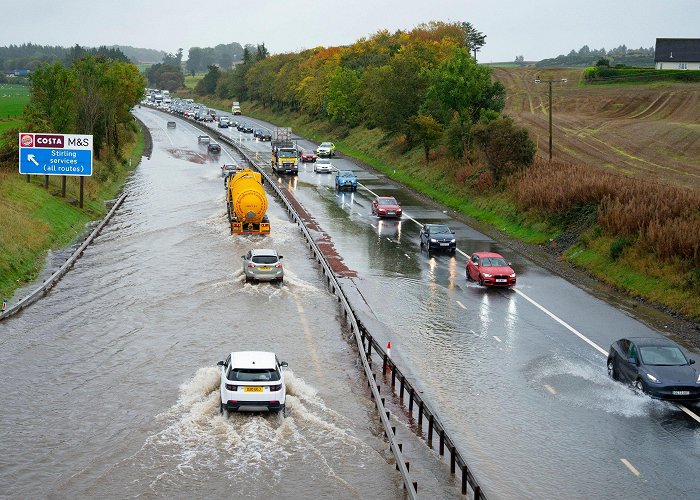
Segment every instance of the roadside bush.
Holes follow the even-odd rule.
[[[475,143],[486,158],[495,183],[525,167],[532,165],[535,154],[535,146],[526,129],[515,125],[512,119],[508,117],[504,117],[490,121],[486,124],[480,124],[475,127],[473,132]]]
[[[629,238],[625,237],[619,237],[612,242],[610,246],[610,255],[611,259],[616,260],[620,257],[625,249],[630,246],[632,242]]]

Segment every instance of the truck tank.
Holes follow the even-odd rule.
[[[249,169],[245,169],[228,178],[227,187],[227,210],[232,234],[266,234],[270,232],[269,220],[266,214],[268,206],[267,198],[262,185],[262,177],[260,173]]]

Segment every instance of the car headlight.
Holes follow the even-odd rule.
[[[433,243],[436,243],[437,241],[437,240],[432,238],[429,240]]]
[[[651,382],[656,383],[662,383],[656,377],[650,374],[646,374],[647,377]]]
[[[492,274],[484,273],[481,275],[486,278],[491,278],[492,276]]]
[[[516,277],[516,273],[511,273],[509,277],[511,278],[515,278]]]

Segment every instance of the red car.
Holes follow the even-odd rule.
[[[467,262],[466,267],[466,272],[467,280],[472,280],[477,281],[479,285],[484,286],[511,287],[516,284],[516,274],[507,261],[500,254],[491,252],[475,252]]]
[[[300,151],[300,152],[299,156],[302,163],[311,162],[315,162],[317,158],[317,154],[315,152],[311,151]]]
[[[401,207],[394,197],[377,197],[372,203],[372,214],[376,215],[379,217],[393,217],[400,218],[402,215],[402,211]]]

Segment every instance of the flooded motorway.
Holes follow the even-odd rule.
[[[75,266],[47,296],[15,317],[0,323],[0,494],[3,498],[142,497],[205,498],[209,497],[262,498],[280,495],[291,498],[403,498],[402,487],[376,415],[334,297],[326,291],[321,276],[296,227],[276,202],[270,202],[271,236],[229,236],[219,158],[211,158],[197,145],[196,131],[180,121],[176,130],[165,129],[166,121],[158,113],[143,111],[139,115],[153,132],[154,155],[142,163],[125,188],[129,196],[111,222]],[[219,414],[217,362],[234,350],[270,350],[287,362],[287,414],[232,414],[228,419]],[[243,284],[241,257],[249,248],[275,247],[285,258],[285,284]]]
[[[355,171],[361,184],[357,192],[336,192],[333,175],[314,173],[312,163],[302,165],[298,176],[274,176],[278,183],[294,195],[329,237],[349,270],[343,286],[354,291],[354,306],[380,343],[392,342],[392,356],[429,401],[464,454],[490,498],[694,498],[700,486],[700,404],[688,405],[689,414],[676,405],[640,396],[606,376],[605,353],[612,342],[624,336],[672,336],[672,332],[661,333],[516,254],[400,186],[340,155],[331,161],[337,169]],[[515,290],[486,290],[465,279],[466,254],[488,250],[500,252],[513,263],[519,279]],[[428,255],[419,248],[418,233],[422,223],[446,223],[455,231],[460,255]],[[370,204],[376,194],[397,197],[405,212],[402,220],[380,220],[371,214]],[[256,153],[262,161],[269,158],[270,144],[253,141],[233,130],[228,135]],[[697,346],[687,345],[690,357],[700,361]],[[274,129],[270,124],[245,117],[235,118]],[[315,150],[315,144],[299,139],[302,148]]]

